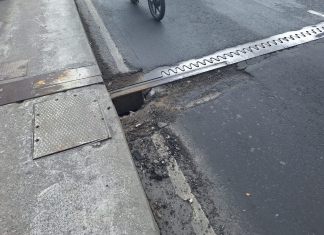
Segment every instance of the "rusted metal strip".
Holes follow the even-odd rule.
[[[0,83],[0,105],[4,105],[7,104],[21,101],[32,98],[51,94],[75,88],[86,86],[103,82],[100,71],[97,65],[88,66],[79,68],[65,70],[48,74],[31,77],[25,77],[19,80],[10,82],[6,81],[7,82]]]

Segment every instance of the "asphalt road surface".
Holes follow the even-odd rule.
[[[190,210],[179,202],[171,189],[178,187],[164,173],[164,165],[171,164],[169,158],[175,158],[199,202],[216,234],[260,234],[264,235],[281,234],[288,235],[323,234],[324,228],[324,95],[324,39],[296,47],[280,52],[229,68],[195,77],[154,89],[145,106],[137,112],[122,119],[131,150],[137,167],[155,215],[163,234],[190,234]],[[162,135],[169,153],[167,158],[160,154],[161,150],[152,150],[164,144],[150,144],[156,134]]]
[[[324,70],[323,66],[324,54],[324,45],[322,41],[280,53],[246,68],[249,77],[223,90],[220,98],[187,111],[181,114],[175,124],[175,129],[179,132],[183,142],[191,143],[191,148],[201,151],[202,157],[196,160],[202,168],[202,172],[208,172],[216,185],[221,185],[222,190],[228,193],[226,199],[240,221],[248,221],[243,227],[247,234],[323,234],[324,230],[324,97]]]
[[[308,13],[308,9],[324,13],[323,0],[289,0],[285,1],[275,0],[253,0],[249,1],[241,0],[166,0],[166,15],[162,23],[156,23],[150,15],[146,0],[140,0],[139,6],[132,5],[129,0],[92,0],[94,5],[122,55],[131,68],[142,68],[146,71],[164,65],[172,65],[177,62],[207,55],[219,50],[293,30],[324,21],[323,17]]]

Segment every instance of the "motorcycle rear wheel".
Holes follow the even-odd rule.
[[[161,21],[163,18],[165,14],[165,0],[148,0],[148,4],[150,9],[150,11],[153,17],[156,21]]]
[[[134,4],[138,4],[139,2],[139,0],[129,0]]]

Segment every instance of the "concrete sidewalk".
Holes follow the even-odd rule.
[[[83,29],[74,1],[70,0],[32,0],[28,1],[18,0],[0,0],[0,167],[0,234],[155,234],[159,233],[135,168],[116,112],[106,89],[102,82],[101,75]]]

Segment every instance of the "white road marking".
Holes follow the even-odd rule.
[[[191,206],[193,213],[191,224],[196,234],[215,235],[215,233],[199,202],[193,194],[191,188],[176,161],[172,156],[169,165],[167,165],[168,174],[177,195],[182,199],[189,202]],[[165,145],[165,141],[162,135],[158,133],[153,133],[152,140],[156,148],[159,155],[163,158],[168,159],[169,155],[167,146]]]
[[[192,101],[188,103],[185,107],[187,109],[189,109],[198,105],[200,105],[210,101],[218,98],[221,94],[220,92],[217,92],[213,94],[209,94],[205,96],[198,99]]]
[[[324,14],[313,10],[308,10],[307,12],[311,14],[319,16],[324,18]]]
[[[100,31],[111,54],[116,64],[118,70],[122,73],[126,73],[130,71],[128,67],[125,63],[122,56],[112,38],[101,18],[98,14],[91,0],[85,0],[85,2],[92,16]]]

